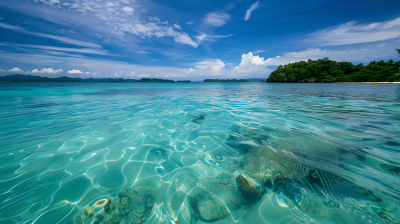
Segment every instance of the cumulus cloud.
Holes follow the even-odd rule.
[[[353,21],[334,27],[315,32],[310,34],[311,38],[307,40],[311,42],[316,42],[323,46],[331,46],[346,45],[381,41],[400,37],[400,17],[393,20],[382,22],[376,22],[365,24],[358,24],[357,22]]]
[[[45,74],[55,74],[63,72],[63,70],[61,69],[55,70],[51,68],[43,68],[39,70],[38,69],[34,69],[30,72],[34,74],[36,73]]]
[[[246,14],[244,20],[246,21],[250,18],[252,11],[253,11],[259,8],[259,1],[255,2],[257,3],[252,4],[248,10],[247,9]]]
[[[10,72],[17,72],[22,73],[25,71],[17,67],[14,67],[14,68],[7,70]]]
[[[227,22],[231,17],[228,13],[224,12],[211,12],[207,14],[204,19],[204,23],[213,26],[220,27],[226,24]]]
[[[181,30],[183,28],[181,27],[177,24],[173,24],[173,25],[176,29]]]
[[[130,77],[134,77],[135,76],[135,72],[133,71],[129,73],[125,76]]]
[[[244,54],[241,56],[241,60],[240,64],[234,67],[232,71],[236,73],[243,74],[266,74],[270,72],[271,71],[265,67],[269,65],[268,60],[264,60],[264,58],[257,55],[258,56],[256,56],[252,54],[254,53],[250,52],[248,54]]]
[[[197,68],[211,75],[222,75],[222,74],[221,70],[225,67],[225,63],[219,59],[213,59],[215,60],[210,60],[199,62],[194,66]]]
[[[189,75],[189,74],[194,72],[194,69],[192,68],[190,68],[187,74]]]
[[[68,74],[83,74],[83,72],[79,70],[74,69],[69,71],[68,70]]]
[[[131,7],[127,7],[129,6],[122,8],[123,11],[128,14],[133,14],[134,9]]]
[[[190,25],[194,23],[193,21],[190,21],[186,22],[186,24]]]
[[[164,75],[164,77],[175,78],[181,78],[186,77],[186,75],[178,74],[174,74],[170,75]]]

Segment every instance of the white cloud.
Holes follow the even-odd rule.
[[[267,51],[265,50],[257,50],[252,53],[256,54],[261,53]]]
[[[174,41],[181,44],[186,44],[190,45],[194,47],[198,47],[198,44],[193,41],[189,36],[187,33],[182,32],[174,30],[174,28],[162,25],[163,23],[158,20],[154,19],[153,22],[143,23],[125,24],[121,26],[121,32],[134,34],[139,36],[148,37],[155,37],[159,38],[164,37],[173,37]]]
[[[17,72],[22,73],[25,71],[17,67],[15,67],[13,68],[8,70],[8,72]]]
[[[38,36],[55,40],[70,44],[79,46],[83,47],[96,48],[103,48],[100,45],[83,41],[77,40],[71,38],[53,35],[45,34],[34,32],[28,31],[20,27],[6,24],[0,23],[0,27],[27,34],[31,35]]]
[[[204,19],[204,23],[213,26],[220,27],[226,24],[227,22],[231,17],[228,13],[222,12],[211,12],[207,14]]]
[[[181,27],[177,24],[173,24],[173,25],[176,29],[181,30],[183,28]]]
[[[133,14],[134,9],[131,7],[125,6],[127,7],[122,8],[123,11],[128,14]]]
[[[249,54],[243,54],[242,56],[241,63],[233,68],[233,72],[241,74],[266,74],[270,72],[271,72],[271,70],[266,68],[268,64],[268,60],[264,60],[264,58],[262,57],[256,56],[251,52],[247,53]]]
[[[228,35],[208,35],[204,33],[200,33],[200,35],[194,37],[199,40],[200,43],[204,41],[217,41],[219,39],[229,37],[233,35],[234,34]]]
[[[186,22],[186,24],[190,25],[194,23],[193,21],[190,21]]]
[[[139,19],[139,16],[132,16],[133,10],[143,12],[144,6],[134,1],[121,1],[117,0],[111,1],[97,1],[83,0],[77,1],[63,1],[60,5],[43,8],[42,6],[26,4],[21,7],[13,7],[13,9],[22,13],[27,13],[45,20],[65,26],[76,27],[75,31],[84,35],[79,36],[95,37],[107,43],[112,40],[114,45],[125,46],[129,45],[135,47],[137,42],[141,42],[141,38],[132,38],[132,34],[143,38],[143,39],[172,37],[174,41],[180,44],[187,44],[197,48],[198,44],[186,33],[176,29],[172,24],[168,26],[168,21],[161,21],[155,17],[142,17],[146,19]],[[21,28],[18,32],[22,32],[47,38],[51,38],[68,43],[86,47],[95,48],[95,44],[99,48],[103,48],[97,44],[80,42],[69,38],[43,34],[27,31]],[[68,2],[70,5],[63,5],[64,2]],[[142,27],[147,27],[147,31],[143,32],[145,29]],[[126,3],[132,4],[127,7]],[[18,26],[12,28],[20,29]],[[87,44],[93,44],[89,47]],[[112,8],[113,12],[109,11]],[[46,10],[46,13],[41,13]],[[136,6],[131,5],[136,4]]]
[[[0,72],[4,72],[5,70],[0,69]]]
[[[36,74],[34,73],[46,74],[44,73],[49,74],[56,74],[64,71],[61,69],[55,70],[51,68],[43,68],[39,70],[37,69],[32,70],[31,73]]]
[[[53,5],[57,4],[61,4],[60,0],[36,0],[36,2],[39,1],[45,3],[43,4]]]
[[[176,78],[180,78],[187,77],[186,75],[178,74],[174,74],[170,75],[164,75],[164,77]]]
[[[193,68],[190,68],[187,74],[189,75],[190,73],[194,73],[195,72]]]
[[[252,11],[253,11],[259,8],[259,1],[255,2],[257,3],[252,4],[248,10],[247,9],[246,14],[244,20],[246,21],[250,18]]]
[[[69,71],[68,70],[68,74],[82,74],[83,72],[79,70],[74,69]]]
[[[135,72],[133,71],[129,73],[125,76],[130,77],[134,77],[135,76]]]
[[[115,4],[111,2],[107,2],[106,5],[106,7],[115,7],[116,5]]]
[[[14,30],[23,30],[23,28],[16,26],[11,25],[2,23],[0,23],[0,27],[2,28]]]
[[[114,76],[117,77],[121,77],[122,73],[122,71],[118,72],[120,73],[114,73]]]
[[[366,24],[357,24],[357,22],[353,21],[333,27],[326,29],[310,34],[311,38],[306,41],[319,43],[322,46],[331,46],[346,45],[381,41],[400,37],[400,17],[393,20],[382,22],[377,22]]]
[[[58,47],[39,45],[24,45],[18,44],[14,46],[28,48],[32,48],[51,51],[65,52],[69,52],[87,54],[106,55],[108,55],[108,52],[102,49],[84,48],[72,48]]]
[[[225,63],[219,59],[213,59],[215,60],[210,60],[199,62],[194,66],[206,73],[210,74],[211,75],[222,75],[222,71],[221,70],[225,67]]]

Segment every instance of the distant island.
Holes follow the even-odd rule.
[[[0,76],[0,81],[35,81],[56,82],[135,82],[138,80],[132,79],[124,79],[120,78],[118,79],[106,78],[102,79],[90,78],[86,79],[76,78],[72,78],[64,76],[55,78],[53,78],[38,76],[26,75],[16,74],[14,75]]]
[[[323,59],[303,61],[288,64],[284,66],[280,65],[277,69],[271,73],[266,82],[400,82],[400,61],[394,62],[392,59],[387,62],[381,61],[377,62],[373,61],[366,65],[361,64],[355,65],[350,62],[338,62],[331,60],[328,58],[323,58]]]
[[[139,80],[136,81],[139,82],[176,82],[173,80],[164,79],[152,78],[143,78]]]
[[[205,79],[204,82],[250,82],[244,79]]]
[[[191,80],[179,80],[176,82],[191,82]]]

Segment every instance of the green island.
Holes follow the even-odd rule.
[[[179,80],[176,82],[191,82],[191,80]]]
[[[331,60],[328,58],[323,58],[323,59],[303,61],[288,64],[283,66],[281,65],[274,71],[270,75],[267,80],[267,82],[400,82],[400,61],[394,62],[392,59],[387,62],[381,61],[373,61],[366,65],[361,64],[355,65],[350,62],[338,62]],[[400,55],[400,51],[398,48],[397,50]]]
[[[204,82],[249,82],[248,80],[242,79],[205,79]]]
[[[139,80],[136,81],[139,82],[176,82],[173,80],[164,79],[152,78],[143,78]]]

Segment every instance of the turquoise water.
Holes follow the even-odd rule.
[[[400,223],[400,84],[301,84],[257,83],[24,83],[6,82],[0,85],[0,223],[121,223],[316,223]]]

